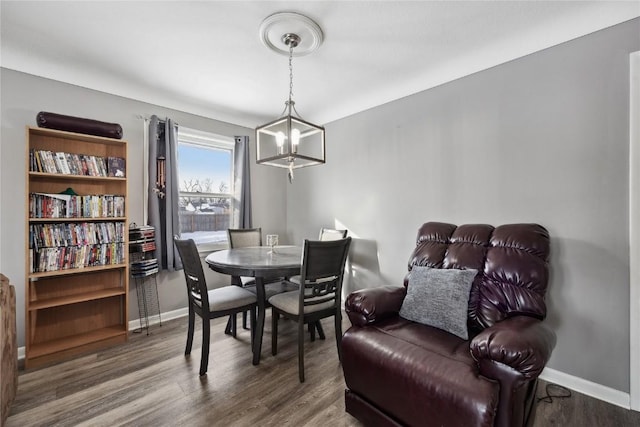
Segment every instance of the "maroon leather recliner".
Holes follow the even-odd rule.
[[[437,268],[475,269],[479,271],[471,287],[467,322],[469,339],[465,340],[440,329],[404,319],[398,314],[406,294],[407,277],[404,286],[366,289],[350,294],[344,304],[352,325],[342,338],[342,363],[347,390],[345,395],[346,411],[368,426],[523,426],[532,424],[535,412],[535,396],[538,377],[548,360],[555,345],[555,334],[542,322],[546,315],[545,296],[548,280],[549,236],[546,229],[536,224],[509,224],[496,227],[480,224],[456,226],[451,224],[430,222],[419,228],[416,247],[409,260],[409,271],[415,265]]]

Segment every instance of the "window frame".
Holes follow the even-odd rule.
[[[224,150],[230,152],[230,164],[229,189],[228,193],[222,193],[216,192],[210,193],[194,192],[178,191],[178,203],[181,197],[192,197],[229,198],[229,220],[230,228],[233,227],[235,207],[236,203],[234,183],[235,172],[234,168],[235,148],[235,138],[200,130],[178,126],[177,139],[178,148],[182,145],[188,145],[201,148]],[[228,242],[226,237],[224,243],[202,243],[196,244],[200,253],[211,252],[228,248]],[[178,178],[178,182],[180,182],[180,170],[178,166],[177,172]]]

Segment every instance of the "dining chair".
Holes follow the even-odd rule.
[[[260,227],[255,228],[233,229],[227,229],[227,235],[230,248],[238,248],[256,246],[262,246],[262,232]]]
[[[241,287],[229,285],[214,289],[208,290],[200,257],[195,242],[191,239],[181,240],[178,236],[174,236],[174,241],[182,261],[188,297],[188,331],[185,355],[189,355],[192,348],[196,313],[202,320],[202,347],[200,368],[199,375],[205,375],[207,371],[210,341],[210,323],[211,319],[232,315],[241,312],[249,312],[251,325],[251,349],[253,347],[256,319],[257,299],[255,294]]]
[[[347,237],[348,230],[343,230],[324,228],[324,227],[320,229],[319,240],[324,241],[337,240],[342,239]]]
[[[269,302],[272,307],[272,355],[277,355],[278,317],[282,316],[296,321],[298,326],[298,358],[299,378],[300,382],[304,382],[304,325],[315,323],[324,318],[334,317],[335,334],[339,360],[341,360],[341,353],[340,344],[342,336],[341,291],[343,276],[351,238],[328,241],[304,241],[303,258],[300,274],[300,281],[298,290],[275,295],[269,298]]]
[[[319,240],[324,241],[339,240],[347,237],[348,230],[344,230],[332,229],[322,227],[319,234]],[[308,324],[308,330],[310,334],[311,341],[315,341],[315,333],[317,329],[319,338],[323,340],[325,339],[325,335],[320,320],[314,324]],[[289,279],[295,283],[299,284],[300,280],[300,276],[295,276]]]
[[[228,229],[227,231],[229,246],[230,249],[256,246],[262,246],[262,232],[260,227],[256,228],[244,229]],[[265,280],[265,294],[267,299],[273,295],[295,289],[287,282],[282,281],[285,278],[270,278]],[[257,295],[255,279],[251,277],[246,277],[232,276],[231,281],[232,285],[240,286]],[[225,333],[235,336],[236,330],[236,315],[233,314],[228,321]],[[243,328],[247,329],[247,312],[243,312]]]
[[[255,228],[233,229],[227,229],[227,234],[229,249],[256,246],[262,246],[262,234],[261,227]],[[242,287],[255,285],[255,281],[252,277],[231,276],[231,284]],[[225,329],[225,334],[230,334],[235,337],[236,331],[236,315],[234,314],[230,316]],[[247,313],[243,311],[243,328],[247,330]]]
[[[334,229],[326,228],[322,227],[319,234],[319,240],[324,241],[339,240],[347,237],[348,230]],[[317,330],[319,338],[323,340],[325,339],[325,335],[320,320],[314,324],[309,324],[308,327],[311,339],[311,341],[315,341],[315,331]]]

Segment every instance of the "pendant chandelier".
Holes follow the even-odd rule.
[[[257,163],[288,169],[289,182],[292,182],[294,169],[325,163],[325,130],[323,126],[316,125],[301,118],[295,107],[293,99],[293,57],[308,54],[317,48],[321,44],[323,37],[320,27],[313,21],[305,16],[296,13],[285,12],[272,15],[263,21],[260,30],[261,39],[266,46],[275,51],[282,54],[288,54],[289,60],[289,94],[280,118],[265,124],[256,128]]]

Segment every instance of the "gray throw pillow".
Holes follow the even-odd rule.
[[[468,339],[467,321],[470,290],[474,279],[477,273],[475,269],[460,270],[454,269],[442,269],[414,266],[410,272],[406,296],[399,312],[400,316],[408,320],[442,329],[463,339]]]

